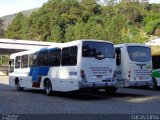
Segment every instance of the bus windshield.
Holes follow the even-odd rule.
[[[115,57],[113,44],[109,43],[101,42],[85,41],[86,42],[83,42],[82,52],[82,56],[85,57],[93,57],[97,59],[112,58],[114,58]]]
[[[149,47],[137,46],[128,46],[127,48],[129,56],[132,61],[141,62],[147,62],[151,60],[151,51]]]

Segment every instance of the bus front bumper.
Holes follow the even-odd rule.
[[[86,82],[80,81],[79,84],[80,88],[104,88],[108,86],[108,87],[112,87],[116,86],[116,81],[112,82]]]

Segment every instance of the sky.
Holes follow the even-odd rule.
[[[27,10],[35,8],[40,7],[49,0],[0,0],[0,17],[7,15],[8,15],[19,12],[25,10]],[[149,0],[151,4],[152,3],[160,3],[160,0]]]
[[[8,15],[19,12],[25,10],[33,9],[34,8],[40,7],[44,4],[42,3],[45,3],[49,0],[0,0],[0,17],[7,15]]]

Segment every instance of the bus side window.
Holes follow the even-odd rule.
[[[55,66],[55,50],[49,50],[49,66]]]
[[[28,68],[28,55],[22,55],[21,58],[21,68]]]
[[[116,48],[115,50],[116,56],[116,65],[120,65],[121,63],[121,49],[120,48]]]
[[[73,46],[71,47],[63,48],[62,51],[62,61],[61,62],[62,66],[75,66],[77,63],[77,46]]]
[[[15,72],[14,71],[14,59],[11,59],[9,62],[9,73]]]
[[[21,61],[19,60],[21,60],[20,56],[16,56],[15,63],[15,67],[16,69],[20,68]]]
[[[49,65],[52,66],[60,66],[61,54],[61,49],[52,49],[54,50],[50,50],[49,53]]]
[[[62,51],[62,61],[61,62],[62,66],[66,66],[69,65],[69,61],[70,63],[69,58],[69,48],[63,48]]]
[[[60,66],[61,54],[61,49],[57,49],[55,52],[55,66]]]
[[[38,53],[37,60],[37,65],[40,66],[48,66],[48,50],[44,51],[42,51]]]
[[[33,67],[37,66],[37,54],[35,52],[34,54],[30,54],[29,57],[29,67]]]
[[[73,46],[75,47],[71,47],[70,50],[70,65],[76,65],[77,63],[77,46]]]

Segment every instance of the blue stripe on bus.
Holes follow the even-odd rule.
[[[39,70],[38,75],[45,76],[47,76],[49,69],[49,67],[39,67]]]
[[[32,68],[34,67],[30,68],[29,76],[32,76],[34,68]]]
[[[29,77],[30,76],[32,76],[32,81],[37,82],[38,82],[39,76],[47,76],[49,69],[49,67],[34,67],[30,69]]]
[[[38,82],[38,76],[39,68],[34,68],[33,71],[32,77],[32,81],[37,82]]]

